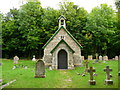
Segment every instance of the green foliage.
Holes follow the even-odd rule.
[[[114,55],[118,55],[120,54],[118,50],[120,49],[120,32],[119,17],[116,16],[120,16],[118,12],[116,14],[115,12],[111,7],[106,4],[102,4],[101,6],[94,7],[90,14],[82,7],[80,7],[76,5],[72,2],[65,0],[64,1],[59,3],[60,10],[56,10],[50,7],[44,8],[41,7],[41,3],[36,0],[26,0],[28,3],[25,4],[20,7],[20,9],[16,9],[14,8],[12,9],[5,15],[0,14],[1,17],[2,15],[2,38],[3,44],[2,42],[3,47],[2,49],[3,53],[3,57],[8,58],[10,58],[16,55],[20,57],[26,57],[30,58],[34,54],[38,57],[36,58],[41,58],[43,54],[42,46],[46,43],[49,38],[53,35],[58,28],[58,19],[60,15],[63,15],[67,18],[66,23],[68,31],[77,39],[79,43],[83,46],[82,55],[86,56],[91,54],[94,55],[97,53],[103,55],[108,55],[112,58]]]

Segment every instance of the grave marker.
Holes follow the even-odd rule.
[[[91,54],[90,56],[89,54],[88,59],[88,60],[92,60],[93,59]]]
[[[104,60],[108,60],[108,56],[104,56],[103,59]]]
[[[115,60],[118,60],[120,58],[117,56],[115,56]]]
[[[102,56],[100,54],[99,59],[100,60],[102,60]]]
[[[85,63],[85,67],[86,67],[84,72],[88,72],[88,62],[89,64],[88,60],[87,59]]]
[[[19,57],[17,56],[16,56],[12,59],[14,60],[14,64],[18,64]]]
[[[42,60],[38,60],[36,64],[36,67],[35,78],[45,78],[45,65],[43,61]]]
[[[84,56],[81,56],[81,59],[84,60],[85,60]]]
[[[110,72],[113,70],[108,67],[110,66],[106,66],[106,69],[104,69],[104,72],[106,72],[106,77],[105,84],[108,85],[112,85],[113,83],[112,79],[111,81],[110,78]]]
[[[35,56],[34,54],[33,57],[32,61],[36,61]]]
[[[90,69],[88,69],[89,74],[90,72],[90,77],[89,84],[91,85],[95,85],[96,83],[95,79],[94,81],[93,78],[93,72],[95,72],[95,68],[94,70],[93,67],[90,67]]]

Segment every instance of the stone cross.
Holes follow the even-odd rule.
[[[113,70],[108,67],[110,66],[106,66],[106,69],[104,69],[104,72],[106,72],[106,79],[109,80],[110,80],[110,72]]]
[[[94,70],[93,67],[90,67],[90,69],[88,69],[88,71],[90,74],[90,80],[93,80],[93,72],[95,72],[95,68]]]
[[[35,78],[45,78],[45,65],[43,61],[42,60],[38,60],[36,64],[36,67]]]
[[[86,72],[88,72],[88,63],[90,62],[86,61],[85,64],[85,68],[86,66],[85,71]]]

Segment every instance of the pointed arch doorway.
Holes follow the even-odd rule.
[[[66,51],[62,49],[62,51],[61,49],[58,53],[58,69],[68,69],[68,61],[67,58],[68,60],[67,56],[67,52]]]

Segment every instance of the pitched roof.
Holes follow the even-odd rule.
[[[66,19],[62,14],[58,19],[64,18],[65,19]]]
[[[65,29],[63,30],[66,31],[66,32],[75,42],[80,48],[83,48],[78,42],[70,33],[69,31],[62,26],[54,33],[54,34],[47,42],[42,48],[44,49],[50,42],[56,35],[61,29]]]
[[[53,53],[54,51],[62,42],[66,44],[74,54],[74,50],[62,39],[53,49],[50,53]]]

